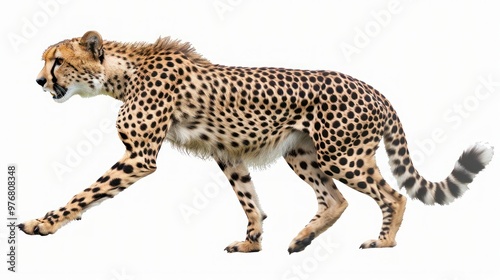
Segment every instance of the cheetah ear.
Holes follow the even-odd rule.
[[[88,51],[92,53],[94,59],[99,59],[101,63],[102,63],[104,59],[104,55],[103,42],[101,35],[98,32],[94,31],[89,31],[84,34],[80,40],[80,45],[84,46]]]

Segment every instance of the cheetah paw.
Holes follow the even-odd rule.
[[[229,253],[240,252],[248,253],[249,252],[258,252],[261,250],[261,246],[260,242],[254,242],[247,240],[245,241],[239,242],[237,241],[232,243],[224,249],[225,251]]]
[[[301,236],[304,234],[301,234],[292,241],[288,249],[289,254],[290,254],[302,251],[309,245],[310,245],[312,241],[316,236],[317,235],[313,232],[312,232],[305,236]]]
[[[49,234],[53,234],[58,229],[53,226],[48,222],[42,220],[44,219],[35,219],[37,220],[33,220],[23,223],[19,224],[18,227],[20,230],[29,235],[36,235],[45,236]]]
[[[369,240],[363,243],[360,247],[360,249],[379,248],[393,247],[397,245],[395,241],[387,240],[376,239],[378,240]]]

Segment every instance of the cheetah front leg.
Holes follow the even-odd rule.
[[[246,238],[244,241],[237,241],[230,244],[225,249],[228,253],[239,252],[257,252],[261,250],[262,226],[262,222],[266,217],[260,206],[249,172],[246,166],[242,163],[234,164],[218,162],[219,166],[227,177],[239,201],[243,208],[248,219]]]
[[[137,156],[137,153],[127,151],[124,157],[88,188],[73,197],[65,206],[53,211],[50,211],[41,218],[25,222],[18,225],[21,230],[27,234],[32,235],[39,235],[43,236],[54,233],[64,225],[73,220],[80,219],[82,213],[106,199],[111,198],[141,178],[153,172],[156,168],[154,159],[145,158]]]

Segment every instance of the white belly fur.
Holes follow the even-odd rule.
[[[312,146],[313,142],[309,136],[303,132],[295,130],[289,130],[284,133],[279,141],[274,141],[270,140],[261,148],[257,147],[252,151],[245,151],[245,147],[233,148],[228,144],[233,140],[239,139],[232,139],[227,135],[222,139],[201,140],[199,130],[192,130],[180,124],[175,124],[169,130],[167,136],[167,140],[173,144],[173,146],[189,154],[193,154],[202,158],[207,158],[211,157],[221,161],[232,162],[242,162],[250,166],[257,167],[264,167],[275,161],[278,158],[284,155],[289,151],[300,146]],[[217,143],[223,143],[227,148],[222,150],[217,147]]]

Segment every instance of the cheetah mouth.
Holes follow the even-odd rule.
[[[63,87],[56,83],[53,87],[55,92],[56,93],[52,93],[53,100],[54,99],[59,99],[63,98],[66,94],[67,93],[67,89]]]

